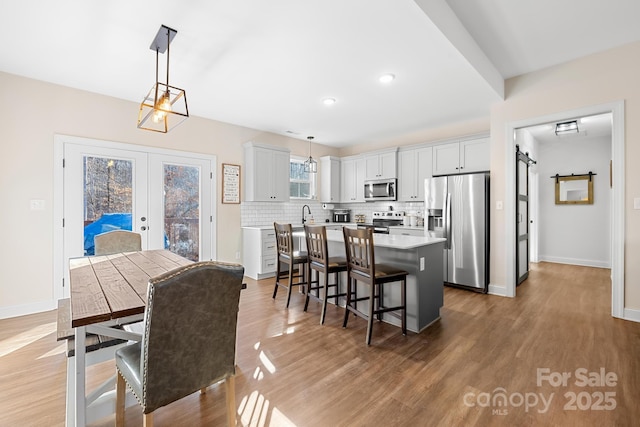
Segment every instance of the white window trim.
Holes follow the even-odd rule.
[[[310,178],[309,182],[311,187],[311,197],[306,198],[304,197],[295,197],[291,195],[289,190],[290,199],[297,200],[317,200],[317,174],[309,173]],[[294,155],[290,155],[290,163],[294,162],[297,163],[304,163],[308,158],[299,156]],[[289,177],[289,182],[308,182],[301,180],[293,180]]]

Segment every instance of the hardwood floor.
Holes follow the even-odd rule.
[[[243,425],[266,426],[633,426],[640,420],[640,324],[611,318],[610,270],[542,263],[532,265],[531,278],[517,289],[518,297],[511,299],[446,288],[442,319],[420,334],[409,333],[403,338],[398,327],[375,323],[371,347],[365,345],[365,321],[354,317],[346,330],[342,328],[343,309],[329,305],[324,327],[319,324],[321,304],[313,302],[303,313],[304,296],[294,291],[289,310],[284,309],[284,294],[272,301],[273,280],[247,281],[249,287],[242,293],[239,317],[238,356],[236,391],[238,418]],[[64,426],[66,364],[61,343],[55,342],[55,311],[0,321],[0,426]],[[224,385],[215,385],[204,396],[197,393],[158,410],[154,415],[156,426],[207,426],[226,425]],[[580,369],[599,373],[601,368],[618,377],[614,385],[579,385]],[[90,384],[98,384],[113,373],[113,363],[106,363],[90,370]],[[538,381],[537,369],[549,368],[547,378],[556,379],[556,374],[571,373],[565,385]],[[126,425],[142,425],[141,409],[135,405],[126,411]],[[97,426],[113,426],[113,416],[100,421]],[[506,405],[499,406],[501,396],[507,396]]]

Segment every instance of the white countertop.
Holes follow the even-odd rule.
[[[438,238],[418,236],[395,235],[391,235],[379,233],[374,233],[374,246],[402,250],[407,250],[438,243],[446,241],[444,238]],[[327,230],[327,241],[344,242],[344,237],[342,231],[334,230]],[[299,231],[293,233],[294,236],[299,237],[303,237],[305,232]]]

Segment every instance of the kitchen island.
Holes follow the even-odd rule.
[[[445,239],[429,237],[381,234],[374,234],[375,259],[377,263],[389,264],[408,271],[406,300],[407,308],[407,327],[410,331],[418,333],[440,318],[440,309],[443,305],[443,256]],[[341,230],[326,230],[330,256],[345,256],[344,238]],[[400,286],[388,285],[384,287],[386,306],[399,305],[400,301]],[[382,320],[400,327],[400,320],[390,315],[385,313]],[[358,293],[363,296],[367,292],[366,285],[359,284]],[[346,287],[346,273],[342,273],[341,284]],[[366,301],[360,303],[359,310],[366,311]],[[294,235],[304,236],[304,232],[295,232]]]

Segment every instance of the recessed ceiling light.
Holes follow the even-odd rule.
[[[323,101],[324,104],[327,105],[332,105],[336,103],[336,99],[334,98],[325,98]]]
[[[395,79],[395,75],[390,73],[386,73],[388,74],[384,74],[378,78],[381,83],[389,83]]]

